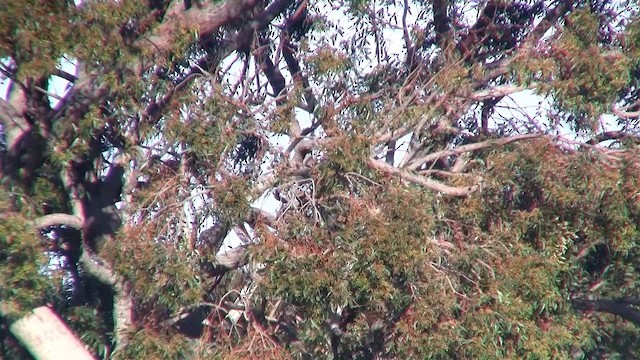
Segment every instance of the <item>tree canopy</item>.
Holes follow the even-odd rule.
[[[21,359],[30,351],[10,325],[42,305],[53,309],[95,357],[119,359],[157,358],[448,359],[557,359],[640,358],[640,21],[638,4],[632,1],[374,0],[33,1],[4,1],[0,6],[0,71],[6,91],[0,102],[0,354]]]

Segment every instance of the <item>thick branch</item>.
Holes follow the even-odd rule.
[[[83,225],[81,219],[75,215],[60,213],[46,215],[34,220],[34,226],[39,229],[47,228],[48,227],[58,225],[64,225],[76,229],[81,230]]]
[[[133,327],[134,312],[133,295],[133,289],[132,284],[125,280],[121,280],[114,284],[115,286],[116,293],[114,297],[114,309],[113,313],[114,321],[114,334],[116,345],[115,352],[123,348],[129,343],[129,333]]]
[[[624,319],[632,322],[637,325],[640,325],[640,310],[632,304],[634,303],[624,300],[627,298],[623,298],[619,299],[611,299],[613,300],[605,299],[592,300],[584,299],[572,299],[572,304],[575,309],[585,311],[595,311],[604,312],[620,316]]]
[[[272,88],[278,105],[283,105],[286,101],[286,81],[279,68],[272,61],[269,57],[268,46],[269,48],[269,43],[265,38],[261,38],[259,43],[260,47],[256,52],[256,61],[261,64],[262,70],[267,78]]]
[[[113,286],[116,282],[116,278],[110,266],[96,256],[92,254],[90,250],[85,247],[79,260],[82,265],[84,270],[89,274],[104,284]]]
[[[303,88],[306,104],[300,104],[301,109],[302,108],[309,113],[313,113],[317,104],[317,101],[314,94],[307,77],[302,74],[300,66],[298,60],[295,58],[293,49],[291,45],[288,40],[284,42],[283,56],[288,67],[290,72],[295,79],[301,81]]]
[[[635,118],[640,117],[640,111],[625,111],[624,109],[613,106],[612,109],[613,114],[619,117],[624,118]]]
[[[263,11],[261,13],[254,17],[255,21],[252,27],[255,31],[259,31],[264,29],[278,16],[290,5],[293,3],[293,0],[275,0]]]
[[[176,33],[176,29],[195,28],[204,36],[212,34],[223,26],[240,17],[259,3],[259,0],[234,0],[224,2],[210,1],[202,2],[202,7],[193,7],[187,11],[183,11],[182,5],[180,1],[174,1],[173,6],[169,8],[161,25],[157,27],[154,33],[138,41],[136,45],[142,48],[155,52],[165,53],[170,50],[174,43]]]
[[[623,131],[610,131],[599,134],[593,138],[586,142],[590,145],[595,145],[601,142],[612,140],[617,140],[622,141],[629,140],[636,144],[640,143],[640,136],[627,133]],[[640,111],[639,114],[640,117]]]
[[[56,69],[53,73],[53,75],[57,76],[68,81],[69,82],[74,83],[78,79],[76,76],[69,73],[65,71],[58,69]]]
[[[523,135],[518,135],[506,138],[491,140],[459,146],[453,149],[439,151],[434,153],[429,154],[414,160],[406,167],[409,170],[416,170],[425,163],[435,161],[443,157],[462,154],[462,153],[474,151],[496,146],[502,146],[517,141],[531,139],[540,137],[543,134],[525,134]]]
[[[446,49],[449,44],[450,40],[450,36],[449,32],[450,28],[450,20],[448,12],[449,2],[448,0],[436,0],[432,3],[433,8],[433,12],[434,24],[436,35],[436,40],[438,44],[442,49]]]
[[[377,170],[409,181],[446,195],[453,196],[467,196],[474,192],[477,188],[477,185],[465,187],[453,187],[432,179],[413,174],[398,168],[393,167],[383,162],[378,161],[374,159],[369,159],[367,162],[369,166]]]
[[[0,123],[5,135],[6,146],[11,151],[20,140],[24,136],[30,131],[31,127],[20,113],[8,102],[0,98]]]
[[[35,309],[29,314],[16,321],[8,327],[11,332],[25,347],[35,359],[45,360],[78,359],[93,359],[91,353],[87,351],[84,345],[55,313],[49,307],[40,307]],[[6,306],[0,303],[0,315],[7,316]]]
[[[501,97],[512,94],[535,87],[535,84],[530,84],[528,87],[512,85],[508,85],[494,86],[487,89],[482,90],[475,92],[471,94],[470,98],[477,101],[481,101],[498,97]]]
[[[216,262],[214,265],[214,274],[222,274],[227,272],[231,270],[237,269],[247,264],[248,260],[247,254],[245,246],[241,246],[226,250],[220,253],[215,256]]]

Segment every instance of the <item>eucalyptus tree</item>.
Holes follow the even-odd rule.
[[[106,358],[255,358],[562,358],[637,357],[640,316],[638,285],[640,206],[639,126],[640,30],[637,3],[620,1],[357,1],[259,0],[197,1],[53,1],[4,2],[0,16],[0,69],[8,92],[0,102],[1,157],[0,300],[4,352],[8,357],[40,356],[46,344],[35,342],[34,316],[56,323],[55,311],[94,355]]]

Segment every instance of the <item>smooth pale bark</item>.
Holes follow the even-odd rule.
[[[54,312],[49,308],[44,306],[34,309],[31,314],[27,315],[11,324],[9,328],[10,332],[22,343],[35,359],[42,360],[75,360],[94,359],[91,353],[86,349],[84,345]]]

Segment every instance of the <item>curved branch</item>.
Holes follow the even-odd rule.
[[[56,213],[45,215],[33,221],[33,224],[36,228],[41,229],[57,225],[62,225],[70,227],[76,229],[81,230],[83,225],[82,220],[78,217],[74,215],[61,213]]]
[[[460,197],[468,196],[478,189],[478,185],[463,187],[453,187],[432,179],[413,174],[398,168],[393,167],[383,162],[378,161],[374,159],[368,159],[367,164],[371,167],[385,173],[396,176],[422,186],[446,195],[453,196],[462,196]]]
[[[613,114],[619,117],[624,118],[635,118],[640,117],[640,111],[626,111],[620,108],[618,108],[614,106],[612,106],[612,110]]]
[[[94,277],[101,282],[107,285],[112,286],[116,284],[116,277],[113,271],[110,266],[96,256],[92,254],[90,250],[85,247],[79,260],[79,262],[83,265],[83,269],[90,275]]]
[[[90,250],[85,247],[79,260],[83,264],[85,271],[100,281],[108,285],[114,285],[115,281],[114,273],[110,267],[96,256],[91,253]],[[38,229],[41,229],[57,225],[64,225],[75,229],[82,230],[83,226],[82,219],[75,215],[60,213],[56,213],[43,216],[33,221],[33,226]]]

